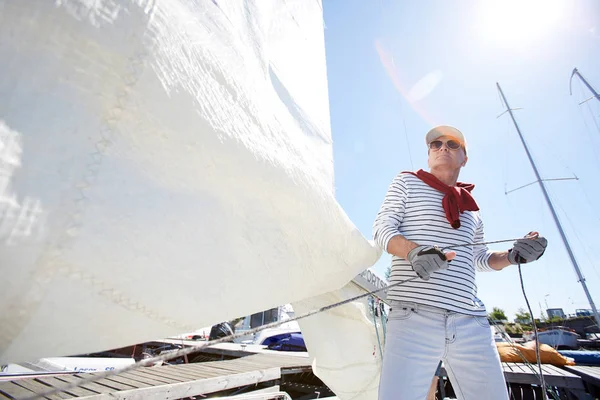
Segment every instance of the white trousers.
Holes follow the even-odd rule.
[[[508,400],[508,394],[499,356],[495,345],[490,327],[486,317],[476,317],[412,303],[404,302],[393,302],[387,325],[387,331],[379,393],[379,400],[425,400],[430,386],[440,360],[442,359],[450,381],[459,400]]]

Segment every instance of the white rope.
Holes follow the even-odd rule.
[[[523,238],[519,238],[517,239],[509,239],[492,241],[473,243],[468,243],[449,246],[443,247],[442,250],[446,250],[456,248],[463,247],[467,247],[483,245],[496,244],[496,243],[513,242]]]

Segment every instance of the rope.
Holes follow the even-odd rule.
[[[547,400],[547,396],[546,387],[544,376],[542,371],[540,354],[539,351],[539,341],[537,328],[534,316],[530,306],[530,304],[525,291],[523,278],[522,276],[521,263],[519,262],[517,263],[518,269],[521,286],[522,292],[532,321],[532,325],[534,330],[535,343],[536,351],[536,357],[539,373],[539,377],[542,388],[543,394],[543,399]]]
[[[372,310],[373,320],[377,338],[379,351],[380,352],[381,360],[383,360],[383,350],[378,327],[376,316],[378,310],[377,303],[377,299],[373,298],[373,305]]]
[[[380,306],[381,314],[380,313],[381,319],[383,333],[384,343],[385,344],[387,337],[387,331],[386,327],[387,323],[387,316],[385,310],[385,306],[383,302],[380,302]]]
[[[517,239],[509,239],[492,241],[473,243],[467,243],[443,247],[441,250],[445,250],[462,247],[467,247],[483,245],[496,244],[496,243],[513,242],[523,238],[519,238]]]

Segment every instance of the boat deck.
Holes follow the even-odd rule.
[[[253,385],[265,382],[275,382],[283,375],[309,369],[313,359],[306,357],[288,356],[284,354],[256,354],[236,359],[211,362],[150,367],[146,367],[110,376],[91,383],[85,383],[78,387],[47,397],[49,399],[60,399],[83,398],[91,400],[109,399],[175,399]],[[73,382],[79,382],[92,374],[73,374],[19,379],[0,383],[0,399],[19,399],[31,397],[55,388],[61,388]]]

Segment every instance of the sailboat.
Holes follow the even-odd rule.
[[[600,315],[597,309],[575,256],[545,186],[544,181],[541,176],[530,152],[526,142],[513,113],[513,109],[511,109],[499,83],[497,83],[497,88],[501,96],[503,104],[506,108],[503,114],[508,113],[518,134],[529,161],[536,177],[536,182],[538,183],[561,238],[577,277],[588,300],[594,316],[596,325],[600,325]],[[539,335],[539,342],[554,346],[562,345],[572,348],[577,348],[577,335],[573,332],[563,329],[553,329]],[[588,83],[584,80],[585,84],[591,89],[596,98],[598,96]],[[574,69],[572,76],[576,74],[583,80],[577,69]]]
[[[0,364],[99,351],[167,337],[291,302],[297,312],[365,291],[350,281],[376,262],[381,253],[352,223],[335,199],[321,1],[289,0],[285,2],[246,1],[242,2],[171,0],[20,2],[0,0],[0,231]],[[375,399],[381,360],[374,322],[366,299],[307,319],[300,324],[318,376],[343,399]]]

